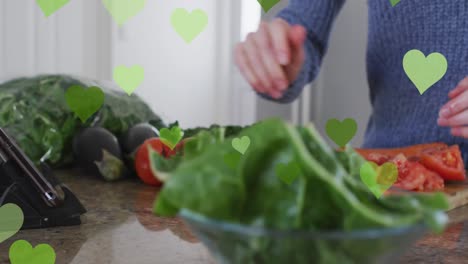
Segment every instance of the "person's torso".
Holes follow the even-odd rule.
[[[369,34],[367,60],[368,76],[373,111],[366,134],[364,147],[394,147],[427,142],[442,141],[451,144],[460,144],[468,155],[468,145],[462,145],[466,140],[451,136],[449,128],[442,128],[437,125],[437,118],[440,107],[448,101],[448,92],[456,87],[459,82],[468,75],[468,0],[443,0],[435,1],[403,0],[393,8],[387,0],[369,0]],[[403,67],[403,58],[406,53],[414,49],[421,50],[426,56],[437,51],[446,57],[448,64],[448,68],[444,77],[421,95],[405,73]]]

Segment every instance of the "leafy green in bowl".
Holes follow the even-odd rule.
[[[360,180],[359,169],[365,161],[349,147],[340,153],[330,148],[312,125],[305,127],[294,127],[278,119],[268,119],[242,130],[236,137],[249,137],[251,143],[244,155],[237,154],[232,146],[232,137],[225,138],[222,133],[203,132],[198,134],[186,146],[183,159],[166,182],[155,203],[155,213],[161,216],[182,216],[219,259],[226,263],[284,263],[291,259],[295,263],[311,263],[319,260],[323,263],[371,263],[393,258],[404,249],[400,245],[409,244],[421,235],[425,226],[436,232],[442,232],[447,220],[444,210],[449,207],[443,193],[393,195],[376,198]],[[284,182],[276,173],[278,164],[286,164],[295,163],[299,169],[298,176],[290,183]],[[226,162],[225,158],[237,155],[236,166]],[[281,239],[276,239],[276,234],[283,234]]]

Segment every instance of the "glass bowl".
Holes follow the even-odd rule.
[[[423,224],[405,227],[354,231],[350,232],[336,231],[287,231],[273,230],[214,220],[188,210],[182,209],[179,215],[195,234],[209,250],[218,263],[227,264],[302,264],[319,263],[323,264],[372,263],[384,264],[396,263],[403,253],[415,242],[425,234],[428,230]]]

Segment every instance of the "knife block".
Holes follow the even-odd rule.
[[[21,229],[44,228],[58,226],[62,226],[77,225],[81,224],[81,215],[87,211],[69,188],[60,183],[53,174],[52,170],[45,164],[40,165],[44,176],[53,186],[60,185],[64,193],[64,200],[63,204],[57,207],[49,207],[41,198],[34,186],[34,183],[17,169],[12,160],[7,161],[7,162],[0,164],[0,206],[10,203],[16,204],[22,209],[24,216],[24,222]]]

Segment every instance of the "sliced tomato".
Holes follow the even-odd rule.
[[[429,170],[423,166],[419,163],[408,159],[403,154],[399,154],[394,158],[391,161],[397,165],[398,169],[398,178],[394,186],[407,190],[412,191],[432,191],[439,190],[443,189],[444,185],[444,181],[438,174]]]
[[[157,172],[151,168],[150,153],[149,151],[150,149],[156,152],[164,158],[168,158],[182,151],[183,151],[184,143],[189,139],[185,139],[178,143],[174,149],[172,150],[167,146],[157,137],[148,139],[138,148],[135,159],[135,165],[136,171],[140,179],[147,184],[155,186],[160,186],[163,184],[163,180],[167,178],[167,174],[162,172]]]
[[[466,179],[466,174],[460,150],[458,145],[453,145],[447,149],[431,151],[426,153],[422,154],[420,162],[427,168],[439,174],[444,180],[462,181]]]
[[[395,186],[408,190],[419,191],[430,191],[439,190],[444,187],[444,180],[452,180],[461,181],[466,179],[465,170],[459,147],[456,145],[450,147],[443,143],[432,143],[428,144],[423,144],[400,148],[388,149],[357,149],[357,152],[367,160],[372,161],[380,165],[389,161],[393,162],[398,165],[399,176]]]
[[[151,170],[149,158],[149,147],[150,147],[161,155],[164,155],[167,147],[163,144],[159,138],[150,138],[145,141],[138,149],[135,158],[135,167],[137,174],[141,180],[145,183],[149,185],[157,186],[161,186],[163,183],[154,176]]]
[[[426,191],[436,191],[444,189],[445,184],[444,183],[444,179],[437,174],[437,173],[430,171],[426,169],[427,170],[426,175],[426,179],[424,183],[423,190]]]
[[[368,161],[374,162],[380,166],[381,165],[382,165],[390,160],[391,160],[392,156],[380,153],[370,153],[364,158]]]
[[[407,190],[413,191],[422,189],[425,179],[425,177],[417,163],[412,162],[407,159],[405,155],[399,153],[392,161],[397,165],[398,171],[398,178],[394,185],[395,186]]]

